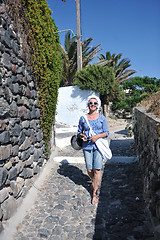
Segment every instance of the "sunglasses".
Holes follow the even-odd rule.
[[[90,105],[95,104],[93,105],[98,105],[98,102],[89,102]]]

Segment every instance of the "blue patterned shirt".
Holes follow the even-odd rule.
[[[108,138],[109,135],[109,132],[106,118],[102,115],[100,114],[98,118],[94,120],[88,120],[90,125],[92,129],[97,136],[97,134],[106,133]],[[81,116],[79,122],[78,129],[78,133],[76,134],[82,133],[88,137],[90,137],[90,129],[84,117],[85,116]],[[87,150],[97,149],[96,144],[91,141],[83,141],[82,149]]]

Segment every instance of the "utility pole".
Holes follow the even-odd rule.
[[[82,51],[81,36],[81,31],[80,16],[80,0],[75,0],[76,4],[76,13],[77,29],[77,71],[80,71],[82,68]]]
[[[141,74],[141,78],[143,78],[143,70],[140,70]]]

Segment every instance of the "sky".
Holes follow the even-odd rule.
[[[138,72],[131,76],[138,76],[142,77],[146,76],[160,78],[160,0],[84,0],[80,0],[81,10],[81,21],[82,41],[88,38],[92,37],[91,47],[100,44],[102,49],[97,55],[104,54],[104,56],[108,50],[112,54],[116,54],[122,53],[122,58],[129,58],[131,62],[131,66],[130,69],[134,69]],[[62,2],[61,0],[47,0],[49,7],[52,11],[52,16],[59,31],[60,30],[71,29],[76,35],[76,4],[75,0],[66,0],[66,2]],[[59,33],[60,38],[60,42],[64,47],[64,39],[67,32]],[[97,58],[91,63],[97,62],[99,58]]]

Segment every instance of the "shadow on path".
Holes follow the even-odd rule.
[[[127,138],[127,130],[126,129],[122,129],[124,130],[116,131],[115,134],[125,135]]]
[[[152,239],[149,237],[153,237],[153,234],[150,228],[151,223],[145,211],[145,203],[143,199],[143,188],[142,175],[138,163],[132,164],[116,164],[112,165],[106,164],[104,169],[99,197],[99,202],[97,208],[97,212],[95,222],[95,232],[93,238],[95,240],[129,240],[141,240]]]
[[[78,185],[82,185],[90,194],[90,183],[91,181],[88,175],[84,174],[82,170],[75,166],[68,163],[67,163],[60,165],[58,170],[57,171],[59,174],[69,178],[70,179],[76,184]]]
[[[115,156],[137,156],[134,144],[134,139],[129,139],[125,138],[127,139],[115,139],[110,141],[110,147],[112,151],[112,155]]]

